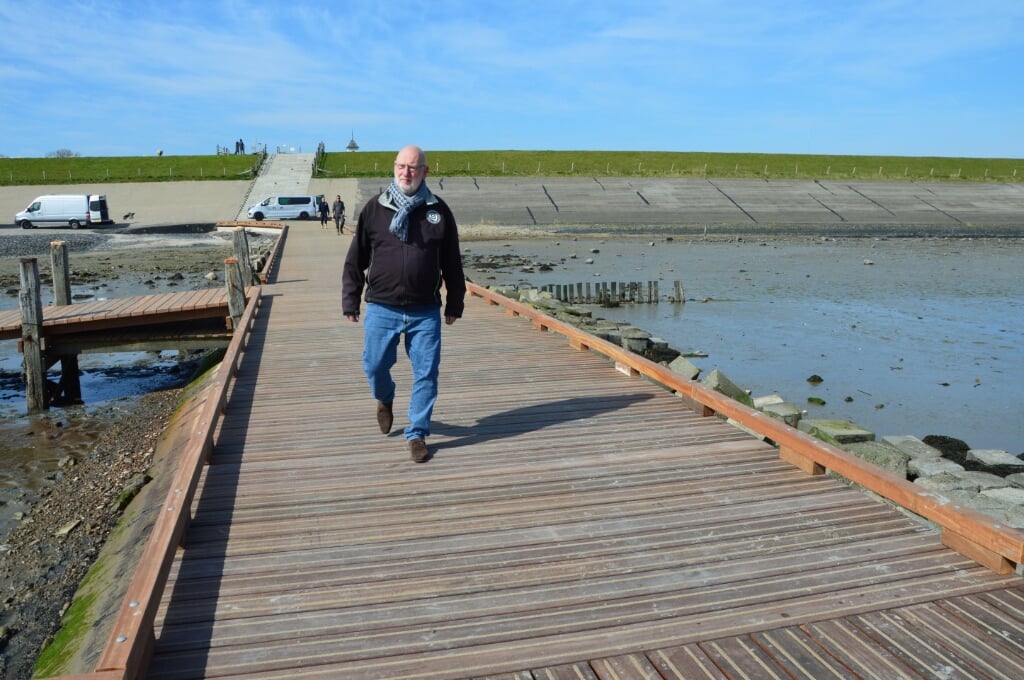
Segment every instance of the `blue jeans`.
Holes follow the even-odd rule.
[[[389,403],[394,401],[396,386],[390,372],[397,359],[397,349],[401,334],[405,335],[405,351],[412,365],[413,381],[408,410],[409,425],[404,429],[405,439],[426,438],[430,433],[430,422],[438,391],[438,381],[441,352],[441,325],[440,306],[400,307],[368,303],[364,321],[365,339],[363,355],[363,367],[369,382],[372,396],[379,401]]]

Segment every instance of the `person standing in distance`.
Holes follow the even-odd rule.
[[[339,235],[344,233],[345,215],[345,205],[340,196],[341,195],[337,195],[335,200],[332,205],[333,216],[336,226],[336,231]]]
[[[364,322],[363,368],[377,404],[376,415],[381,433],[388,434],[392,427],[396,386],[391,374],[400,340],[404,334],[405,350],[412,366],[413,380],[408,408],[409,425],[403,430],[413,462],[422,463],[431,457],[425,440],[430,434],[430,421],[437,396],[441,345],[441,285],[445,286],[444,323],[450,326],[463,315],[466,288],[456,222],[447,204],[428,189],[425,181],[429,168],[423,149],[408,145],[396,155],[393,180],[386,190],[369,200],[360,212],[344,265],[342,301],[344,317],[358,323],[364,287],[367,306]]]
[[[330,208],[326,201],[326,196],[320,200],[319,204],[317,207],[320,217],[321,228],[326,230],[330,215]]]

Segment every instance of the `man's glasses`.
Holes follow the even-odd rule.
[[[416,173],[421,171],[427,166],[419,164],[413,164],[395,163],[394,166],[396,171],[403,172],[407,169],[412,173]]]

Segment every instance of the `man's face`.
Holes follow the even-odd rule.
[[[417,149],[402,149],[397,156],[395,162],[394,177],[397,184],[405,195],[410,196],[416,193],[428,171],[427,167],[423,162],[423,158]]]

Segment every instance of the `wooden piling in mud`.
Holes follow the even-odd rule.
[[[23,364],[26,389],[27,409],[30,414],[46,410],[48,406],[48,400],[46,394],[46,374],[43,356],[42,341],[42,325],[43,321],[38,264],[36,258],[20,258],[20,278],[19,301],[21,317],[21,332],[20,348],[23,354]]]
[[[47,403],[76,404],[82,403],[79,362],[77,353],[62,353],[58,355],[61,366],[61,374],[60,381],[53,394],[47,394]],[[53,286],[54,302],[56,306],[72,305],[69,259],[67,242],[54,240],[51,244],[51,271]]]
[[[626,303],[635,304],[655,304],[660,302],[659,283],[655,279],[645,282],[597,282],[592,285],[590,282],[580,282],[573,284],[551,284],[540,287],[542,291],[550,293],[558,301],[570,304],[597,304],[605,306],[615,306]],[[682,300],[682,284],[678,280],[674,282],[675,297],[673,301],[678,302]]]

